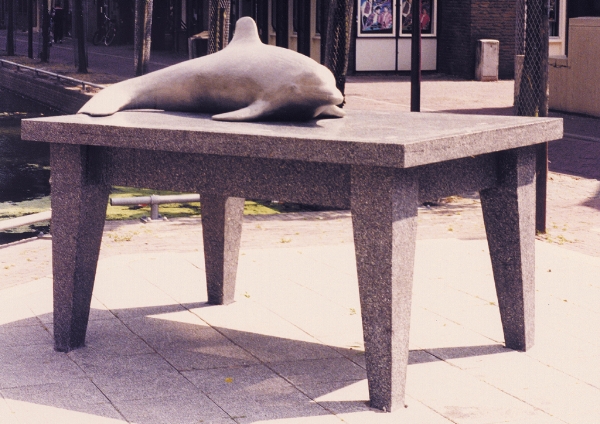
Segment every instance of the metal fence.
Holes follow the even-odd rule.
[[[552,0],[517,0],[516,23],[515,64],[515,97],[514,106],[515,114],[521,116],[529,116],[544,117],[548,116],[548,90],[549,18],[549,5]],[[536,147],[536,231],[546,233],[546,205],[548,162],[548,144],[544,143]]]
[[[354,5],[354,0],[327,0],[325,13],[326,31],[325,37],[323,61],[324,65],[330,69],[336,78],[336,84],[339,90],[344,94],[345,90],[346,73],[348,66],[348,60],[351,37],[351,33]]]
[[[231,2],[230,0],[209,0],[209,28],[208,53],[214,53],[226,47],[229,39],[229,34]]]
[[[522,116],[538,116],[542,117],[548,115],[548,45],[549,39],[548,12],[549,0],[517,0],[515,58],[515,114]]]

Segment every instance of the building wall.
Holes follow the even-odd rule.
[[[438,3],[438,33],[437,66],[439,72],[460,76],[466,78],[474,78],[474,46],[471,48],[471,39],[470,35],[471,21],[471,0],[440,0]]]
[[[500,41],[499,64],[499,77],[505,79],[514,78],[514,59],[516,10],[514,0],[439,0],[439,5],[438,71],[470,79],[474,79],[475,67],[475,50],[478,39],[495,39]]]

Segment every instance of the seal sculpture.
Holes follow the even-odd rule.
[[[145,75],[120,82],[103,89],[84,105],[78,112],[94,116],[107,116],[126,109],[155,109],[207,113],[216,113],[211,118],[223,121],[247,121],[268,119],[307,120],[319,116],[340,117],[344,116],[343,110],[336,106],[344,101],[341,92],[336,88],[334,76],[329,70],[312,59],[288,49],[263,44],[260,40],[255,22],[248,16],[237,21],[234,37],[226,48],[216,53],[177,64]]]

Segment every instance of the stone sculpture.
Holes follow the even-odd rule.
[[[342,117],[345,112],[335,105],[342,104],[343,96],[336,87],[334,76],[328,69],[309,58],[291,50],[264,44],[260,40],[255,22],[248,16],[237,21],[234,38],[226,48],[216,53],[184,62],[135,78],[117,83],[101,90],[77,112],[95,116],[107,116],[126,109],[154,109],[208,113],[215,113],[212,119],[224,121],[247,121],[267,119],[306,120],[319,116]]]

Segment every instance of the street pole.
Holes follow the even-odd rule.
[[[411,112],[420,112],[421,94],[421,26],[420,22],[421,14],[421,0],[412,0],[412,28],[411,51]]]
[[[49,32],[50,26],[49,18],[48,3],[46,0],[42,0],[42,41],[41,62],[49,62],[50,51],[49,50],[50,36]]]
[[[549,88],[548,71],[549,41],[549,0],[541,2],[541,24],[539,36],[541,41],[540,75],[539,92],[538,90],[539,117],[548,117],[548,106]],[[548,143],[544,143],[537,146],[536,163],[536,231],[540,233],[546,233],[547,223],[547,190],[548,168]]]
[[[7,56],[15,56],[14,29],[14,4],[15,0],[8,0],[7,5],[7,13],[8,17],[7,22],[7,42],[6,46]]]
[[[28,57],[32,59],[34,54],[33,51],[33,0],[27,0],[27,9],[28,31]]]
[[[84,26],[83,7],[82,0],[74,0],[74,17],[75,33],[77,37],[77,64],[79,73],[87,73],[87,58],[85,42],[86,35],[85,33]]]

